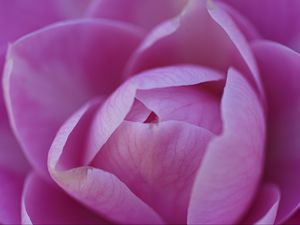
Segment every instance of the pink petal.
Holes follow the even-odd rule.
[[[208,143],[213,135],[208,131],[199,127],[180,122],[171,121],[167,121],[156,124],[148,124],[129,122],[123,122],[119,128],[114,133],[100,151],[92,164],[94,166],[110,172],[114,174],[126,184],[132,191],[161,215],[167,223],[174,224],[186,224],[188,201],[189,203],[190,193],[195,174],[200,163],[204,152]]]
[[[265,179],[270,182],[277,184],[280,189],[282,198],[279,207],[276,223],[284,222],[300,205],[300,181],[299,177],[300,163],[300,154],[299,150],[300,144],[299,140],[300,124],[299,114],[300,112],[300,103],[299,99],[300,93],[300,55],[288,48],[279,44],[271,42],[262,42],[255,43],[253,48],[256,55],[261,72],[262,79],[264,84],[268,101],[268,128],[269,132],[267,145],[268,147]]]
[[[241,224],[274,224],[275,222],[276,217],[280,200],[280,192],[279,188],[275,185],[267,184],[263,184],[258,193],[246,218],[245,218]]]
[[[187,1],[188,0],[166,0],[160,1],[154,0],[142,0],[144,1],[136,0],[96,0],[90,7],[88,15],[92,17],[113,19],[134,24],[148,30],[165,20],[173,17],[180,13]]]
[[[37,175],[33,173],[27,177],[22,198],[22,223],[25,224],[108,224],[103,219],[97,216],[97,215],[74,200],[53,183],[47,182],[42,179]]]
[[[212,9],[207,9],[206,1],[190,1],[181,14],[175,18],[169,20],[155,28],[146,38],[132,57],[126,71],[126,75],[128,76],[149,68],[158,67],[175,64],[188,63],[211,67],[226,72],[229,67],[233,66],[242,71],[251,82],[261,90],[260,84],[257,73],[257,69],[253,57],[244,37],[230,18],[219,6]]]
[[[99,105],[98,101],[93,101],[83,107],[64,124],[58,133],[49,152],[49,159],[48,163],[50,172],[55,181],[72,196],[107,218],[118,223],[131,224],[162,224],[162,221],[156,212],[130,191],[126,185],[114,175],[106,171],[89,166],[80,166],[68,169],[69,164],[64,161],[59,162],[63,154],[63,151],[68,151],[72,150],[75,154],[82,150],[84,145],[87,128],[93,120],[94,113]]]
[[[89,99],[96,95],[107,95],[119,84],[121,72],[129,56],[140,40],[140,34],[133,28],[117,23],[99,20],[83,20],[81,21],[74,21],[57,24],[24,37],[10,47],[4,75],[4,90],[10,118],[16,134],[24,150],[32,165],[39,171],[46,172],[47,153],[51,143],[59,127],[67,117]]]
[[[44,1],[28,0],[25,1],[21,0],[0,0],[0,47],[6,48],[8,43],[14,41],[21,36],[57,21],[73,17],[77,17],[82,16],[85,8],[89,4],[90,0],[63,0],[65,1],[57,0],[42,0]]]
[[[220,113],[220,96],[216,96],[200,85],[189,87],[175,87],[161,89],[143,90],[137,92],[136,97],[150,109],[158,116],[160,122],[162,121],[173,120],[186,122],[202,127],[204,127],[211,131],[215,133],[221,133],[222,125]]]
[[[20,224],[21,222],[21,196],[23,185],[23,177],[14,173],[14,172],[8,170],[1,167],[0,168],[0,223],[3,224]]]
[[[296,0],[288,0],[290,1],[282,0],[263,0],[265,1],[257,0],[246,1],[226,0],[222,0],[226,3],[231,5],[241,12],[240,13],[247,17],[254,25],[262,35],[264,38],[273,40],[282,43],[300,50],[300,1]]]
[[[233,69],[229,69],[228,75],[221,106],[223,121],[223,134],[213,140],[209,145],[197,175],[192,192],[188,213],[188,224],[231,224],[236,223],[245,212],[249,205],[256,191],[257,184],[261,175],[263,165],[265,126],[264,116],[262,107],[255,93],[243,76]]]

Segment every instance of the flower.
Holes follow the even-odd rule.
[[[299,30],[295,29],[300,21],[300,3],[296,1],[267,1],[175,0],[134,0],[44,1],[32,2],[0,0],[1,31],[0,48],[0,65],[3,69],[3,96],[0,101],[1,122],[0,127],[0,200],[0,222],[6,224],[239,224],[299,224],[300,184],[297,177],[298,162],[299,100]]]

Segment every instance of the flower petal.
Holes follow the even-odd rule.
[[[23,181],[24,181],[23,177],[15,173],[4,168],[0,167],[0,194],[1,198],[0,203],[0,223],[3,224],[20,224],[21,222],[21,196],[23,185]]]
[[[262,107],[255,93],[244,78],[235,69],[229,69],[228,76],[221,105],[222,117],[224,122],[223,127],[223,134],[211,141],[197,175],[195,181],[188,211],[188,224],[232,224],[238,221],[248,207],[256,191],[256,187],[262,171],[264,150],[265,123],[263,111]]]
[[[220,96],[216,96],[205,88],[200,85],[197,85],[185,87],[176,87],[164,88],[148,90],[141,90],[136,92],[136,97],[157,115],[160,121],[166,121],[170,120],[181,121],[193,124],[198,126],[203,127],[215,133],[221,133],[222,125],[220,113]]]
[[[140,41],[141,37],[140,33],[133,28],[123,24],[99,20],[80,20],[57,24],[31,34],[19,40],[10,47],[4,75],[4,91],[10,118],[17,137],[31,163],[37,171],[47,173],[47,153],[51,143],[59,127],[70,114],[95,95],[108,95],[119,83],[122,70],[130,54]]]
[[[300,50],[300,1],[296,0],[288,0],[290,1],[282,0],[263,0],[265,1],[258,0],[244,1],[228,0],[224,0],[225,3],[229,4],[234,7],[250,20],[262,35],[266,39],[268,39],[276,41],[297,49]]]
[[[248,212],[247,218],[243,220],[242,224],[256,224],[254,225],[274,224],[275,222],[276,217],[280,200],[280,192],[279,188],[275,185],[269,184],[263,184],[263,185],[260,189],[256,197],[256,199],[253,203],[249,213]]]
[[[185,4],[186,4],[187,0],[166,0],[162,1],[144,0],[143,1],[137,0],[99,0],[94,2],[90,7],[89,11],[87,14],[92,17],[101,18],[106,18],[110,19],[117,20],[134,24],[148,30],[152,28],[161,22],[172,17],[176,16],[181,11]]]
[[[150,68],[182,63],[198,64],[220,70],[226,73],[229,67],[233,66],[243,72],[250,82],[262,92],[261,85],[258,76],[255,62],[245,38],[227,14],[219,7],[209,8],[204,0],[198,1],[189,1],[182,13],[178,16],[163,23],[150,32],[131,58],[126,71],[125,76],[129,76]]]
[[[127,186],[114,175],[106,171],[89,166],[78,165],[75,169],[70,162],[64,160],[63,152],[72,150],[77,155],[83,149],[87,132],[86,128],[92,121],[97,108],[99,107],[99,102],[93,101],[83,107],[66,122],[59,131],[49,152],[49,157],[48,164],[50,173],[55,181],[72,196],[108,219],[118,223],[133,224],[162,224],[163,222],[153,209],[151,208],[129,190]]]
[[[265,179],[270,182],[274,183],[279,186],[282,196],[276,221],[276,223],[283,223],[296,209],[300,207],[300,182],[299,178],[300,162],[300,154],[299,150],[300,146],[299,138],[300,126],[300,121],[299,117],[300,109],[300,55],[288,48],[277,43],[265,41],[261,41],[254,44],[253,48],[261,71],[261,75],[265,88],[268,101],[268,133],[266,170]]]
[[[53,183],[47,182],[42,179],[36,174],[32,173],[27,177],[22,198],[22,223],[25,224],[94,224],[108,224],[103,219],[99,217],[93,212],[81,205],[69,196]]]
[[[46,0],[40,1],[30,0],[26,0],[26,2],[22,0],[0,0],[0,47],[6,48],[7,44],[14,41],[18,38],[26,34],[36,30],[40,28],[60,20],[67,19],[73,17],[78,17],[83,15],[84,9],[87,4],[89,4],[90,0],[63,0],[65,1],[57,0]]]
[[[114,174],[121,180],[138,196],[160,214],[168,224],[182,224],[186,223],[187,215],[187,210],[191,189],[195,174],[198,168],[207,145],[214,134],[205,129],[181,122],[169,121],[150,124],[127,122],[122,123],[99,152],[92,165]]]

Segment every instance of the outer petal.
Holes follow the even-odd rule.
[[[32,165],[39,171],[46,171],[47,153],[54,136],[62,122],[76,109],[93,96],[109,94],[119,83],[121,72],[127,59],[140,40],[138,31],[122,24],[99,20],[85,20],[57,24],[24,37],[11,46],[7,60],[4,78],[4,90],[10,118],[15,132]]]
[[[147,203],[160,214],[168,224],[182,224],[186,223],[187,217],[187,209],[194,177],[206,148],[213,134],[207,130],[202,128],[181,122],[169,121],[153,124],[148,124],[128,122],[123,122],[119,128],[114,133],[100,151],[92,165],[110,172],[116,175],[120,179],[138,196]]]
[[[269,39],[280,42],[294,48],[300,50],[300,1],[296,0],[288,0],[290,1],[282,0],[263,0],[265,1],[257,0],[246,1],[228,0],[222,0],[222,1],[231,5],[241,12],[240,13],[247,17],[254,25],[262,35],[264,38]]]
[[[234,70],[230,69],[228,75],[227,81],[224,92],[221,109],[224,122],[224,127],[223,134],[212,141],[208,148],[195,180],[188,212],[188,224],[232,224],[237,222],[245,212],[249,205],[256,191],[256,187],[262,171],[264,148],[265,124],[263,110],[261,105],[255,93],[244,78],[239,73]]]
[[[299,140],[300,124],[299,114],[300,112],[300,55],[288,48],[276,43],[268,42],[257,42],[253,47],[260,67],[262,79],[265,87],[269,110],[268,117],[268,131],[269,129],[267,147],[268,147],[265,179],[278,185],[280,189],[282,197],[277,218],[275,223],[281,223],[291,215],[300,205],[300,181],[299,177],[300,163],[300,144]]]
[[[108,224],[104,220],[99,217],[94,213],[88,209],[81,205],[52,183],[48,183],[40,178],[35,174],[30,174],[27,178],[24,189],[22,200],[22,223],[25,224]]]
[[[8,42],[11,42],[24,35],[35,30],[54,22],[70,18],[75,17],[83,16],[84,10],[90,2],[90,0],[62,0],[45,0],[41,1],[29,0],[24,1],[22,0],[0,0],[0,50],[2,47],[4,51]]]
[[[261,95],[263,95],[261,85],[258,77],[256,65],[250,49],[243,35],[238,29],[231,19],[221,8],[217,6],[207,8],[206,1],[200,0],[198,1],[190,1],[180,15],[175,18],[169,20],[154,29],[146,38],[132,57],[127,69],[126,75],[129,76],[146,69],[163,66],[182,63],[189,63],[207,66],[226,72],[229,67],[233,66],[242,71],[245,76],[259,89]]]
[[[161,1],[153,0],[142,0],[144,1],[136,0],[95,0],[93,4],[91,4],[90,8],[87,14],[90,16],[100,18],[105,18],[122,21],[134,24],[148,30],[152,28],[161,22],[172,17],[176,16],[181,11],[185,4],[186,4],[187,0],[165,0]]]
[[[0,167],[0,223],[3,224],[20,224],[21,220],[21,196],[23,185],[23,178],[13,172]]]
[[[260,189],[255,200],[252,205],[251,209],[247,216],[243,221],[241,224],[253,224],[257,225],[274,224],[277,214],[279,204],[280,200],[280,192],[279,188],[275,185],[267,184],[263,184],[263,185]]]

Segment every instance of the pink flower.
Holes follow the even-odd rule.
[[[0,66],[3,70],[3,93],[0,97],[0,223],[7,224],[232,224],[299,224],[300,184],[298,173],[300,162],[299,148],[300,72],[300,29],[300,1],[266,0],[225,1],[217,0],[166,0],[162,1],[142,0],[46,0],[40,1],[0,0]]]

